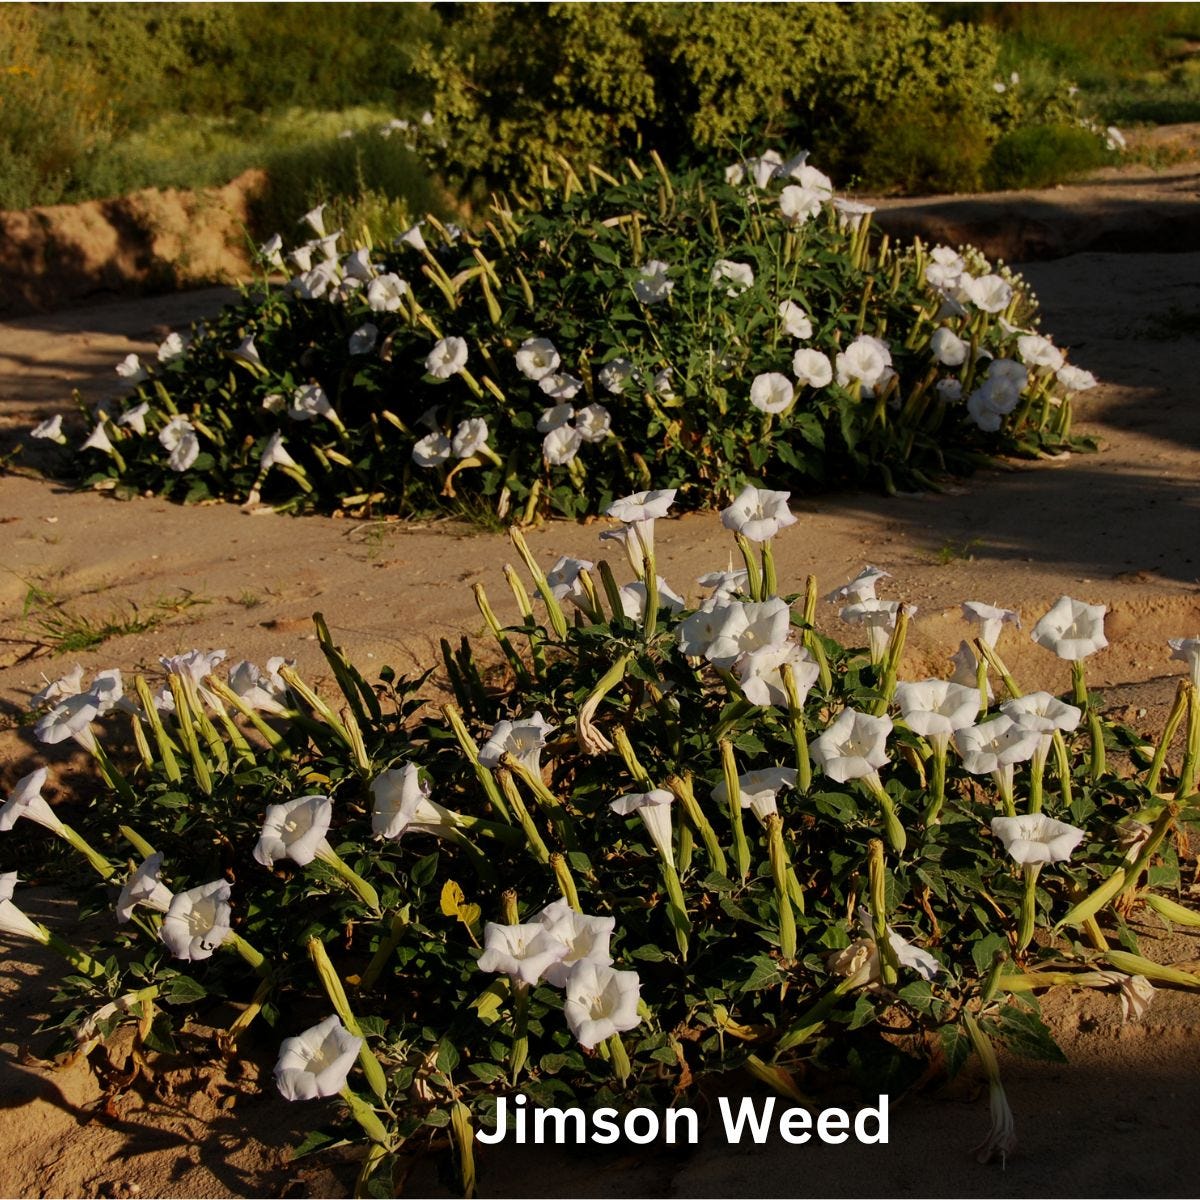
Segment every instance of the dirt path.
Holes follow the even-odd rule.
[[[1062,593],[1109,605],[1110,649],[1089,661],[1089,675],[1131,719],[1154,720],[1183,666],[1167,660],[1166,637],[1200,634],[1200,408],[1193,385],[1200,362],[1200,252],[1168,254],[1085,253],[1027,268],[1045,310],[1045,329],[1105,382],[1080,402],[1077,426],[1103,440],[1101,454],[978,474],[946,496],[845,495],[797,503],[799,522],[781,538],[780,579],[798,583],[812,571],[828,589],[872,562],[894,573],[887,594],[917,603],[906,674],[940,670],[964,633],[957,605],[974,598],[1019,608],[1028,623]],[[248,516],[224,505],[185,510],[154,499],[123,503],[16,474],[0,477],[0,788],[31,768],[36,749],[18,724],[29,693],[79,660],[87,669],[153,667],[158,655],[200,646],[258,660],[286,652],[310,675],[322,674],[308,616],[321,608],[339,640],[366,671],[387,662],[404,673],[435,660],[438,638],[480,629],[469,584],[484,581],[500,609],[506,597],[499,567],[512,556],[505,538],[446,524],[421,526]],[[1161,996],[1143,1023],[1121,1030],[1111,996],[1064,1000],[1049,1007],[1072,1062],[1068,1067],[1005,1067],[1023,1149],[1005,1172],[977,1166],[968,1151],[987,1131],[986,1101],[975,1084],[904,1106],[893,1115],[892,1145],[876,1150],[726,1147],[722,1140],[681,1155],[568,1155],[531,1150],[483,1159],[483,1194],[794,1194],[798,1167],[807,1190],[833,1195],[1183,1194],[1192,1190],[1192,1145],[1200,1111],[1200,1001]],[[20,1046],[42,1044],[33,1032],[44,999],[43,962],[5,946],[0,1027],[0,1193],[15,1195],[329,1195],[345,1184],[339,1177],[284,1167],[284,1150],[312,1111],[299,1112],[246,1080],[209,1079],[186,1071],[153,1092],[132,1090],[100,1116],[98,1085],[79,1067],[59,1073],[16,1062]],[[75,383],[93,400],[115,390],[113,363],[222,301],[208,291],[0,324],[0,421],[14,429],[66,402]],[[115,638],[87,653],[33,657],[45,639],[34,614],[21,615],[32,583],[91,617],[159,611],[165,622],[148,633]],[[727,538],[712,515],[663,522],[658,534],[662,572],[677,590],[695,595],[695,576],[726,561]],[[1063,690],[1068,677],[1058,662],[1017,633],[1000,647],[1022,683]],[[596,557],[600,527],[556,523],[531,535],[535,551],[547,564],[561,552]],[[1190,937],[1162,951],[1174,960],[1200,958],[1200,939]],[[47,897],[47,917],[70,925],[71,910]],[[63,787],[77,765],[59,757],[51,771]],[[438,1182],[422,1167],[413,1189],[432,1190]],[[823,627],[848,638],[827,605]],[[187,590],[192,606],[169,608]]]

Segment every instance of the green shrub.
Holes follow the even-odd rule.
[[[602,511],[614,496],[652,486],[678,487],[686,507],[710,506],[754,479],[797,490],[868,480],[888,486],[930,486],[930,475],[967,471],[986,453],[1066,445],[1071,415],[1052,346],[1047,364],[1016,362],[1026,345],[1013,330],[1036,319],[1027,291],[1017,277],[995,274],[981,256],[942,249],[932,265],[926,252],[874,242],[869,222],[831,200],[826,178],[804,165],[797,181],[735,186],[696,172],[674,178],[653,169],[615,182],[591,173],[586,187],[572,171],[532,202],[491,207],[480,238],[428,223],[422,244],[338,256],[333,241],[309,244],[300,274],[282,289],[266,283],[198,331],[186,351],[158,364],[134,397],[142,417],[109,416],[79,459],[91,482],[193,500],[211,496],[297,507],[419,514],[444,509],[581,515]],[[546,362],[527,361],[521,347],[546,340]],[[790,221],[781,206],[796,198],[810,207]],[[941,290],[925,280],[926,267],[941,275]],[[797,309],[789,332],[784,306]]]
[[[970,192],[979,190],[988,156],[988,129],[966,116],[948,117],[927,103],[916,102],[913,107],[902,107],[890,111],[873,124],[862,145],[861,164],[864,177],[871,180],[873,190],[913,195],[938,191]]]
[[[1092,131],[1075,126],[1025,126],[1007,134],[992,147],[985,171],[986,186],[992,190],[1040,188],[1080,175],[1113,161],[1114,156]]]
[[[990,30],[960,25],[945,27],[921,5],[719,4],[702,5],[640,4],[530,6],[507,4],[460,6],[447,17],[443,45],[423,48],[416,65],[431,87],[436,121],[426,149],[430,163],[447,178],[490,185],[532,177],[556,154],[614,169],[645,145],[656,146],[668,162],[703,158],[727,161],[772,140],[806,147],[843,178],[859,178],[866,187],[892,186],[899,175],[915,178],[924,187],[947,191],[978,170],[981,151],[1018,119],[1021,102],[1012,91],[997,88],[999,43]],[[910,111],[920,114],[919,131],[904,134],[926,142],[899,172],[888,168],[886,130],[895,134]]]
[[[1156,985],[1200,990],[1200,976],[1141,957],[1130,912],[1142,902],[1172,921],[1198,924],[1197,913],[1148,887],[1178,892],[1193,875],[1182,848],[1197,825],[1194,752],[1175,775],[1163,765],[1171,731],[1156,752],[1130,731],[1102,722],[1076,659],[1072,705],[1043,692],[980,709],[988,677],[1019,693],[993,648],[963,683],[898,690],[907,609],[857,592],[858,607],[896,620],[866,654],[816,632],[816,580],[798,597],[777,596],[768,530],[739,541],[747,571],[715,575],[720,591],[695,612],[655,588],[654,554],[635,555],[647,587],[564,559],[548,578],[516,535],[530,578],[507,573],[516,606],[503,629],[480,585],[476,596],[513,673],[485,689],[477,652],[442,644],[456,704],[423,716],[411,680],[366,681],[317,628],[335,685],[322,697],[281,660],[218,671],[224,651],[164,658],[168,688],[106,672],[84,691],[81,673],[60,682],[34,730],[47,742],[72,736],[91,749],[109,786],[54,812],[39,797],[45,769],[23,778],[3,810],[3,851],[40,859],[48,824],[106,880],[106,890],[71,882],[94,912],[111,911],[120,880],[128,924],[86,954],[23,918],[6,876],[0,923],[63,952],[72,965],[51,1019],[89,1046],[123,1019],[139,1020],[141,1049],[170,1049],[173,1029],[231,999],[242,1013],[219,1041],[229,1055],[260,1014],[276,1043],[321,1018],[358,1036],[305,1072],[296,1042],[285,1042],[275,1080],[287,1097],[340,1094],[353,1119],[309,1133],[304,1150],[351,1141],[367,1145],[357,1192],[387,1195],[392,1160],[449,1133],[466,1195],[474,1183],[474,1130],[493,1123],[497,1096],[525,1096],[531,1108],[686,1104],[722,1075],[741,1069],[803,1106],[827,1078],[897,1098],[934,1070],[953,1077],[974,1051],[988,1079],[992,1125],[978,1157],[1003,1162],[1015,1141],[993,1045],[1028,1058],[1062,1061],[1034,995],[1050,987],[1114,989],[1134,1012]],[[1094,650],[1104,609],[1062,599],[1033,631],[1067,657]],[[1182,682],[1170,730],[1188,709],[1188,745],[1200,738],[1200,689]],[[1133,755],[1134,769],[1109,769],[1106,747]],[[651,521],[624,527],[648,546]]]
[[[330,228],[344,228],[358,238],[364,233],[375,244],[410,224],[417,214],[430,210],[445,212],[445,204],[416,154],[397,136],[382,136],[383,125],[376,124],[349,137],[340,134],[306,142],[274,138],[264,143],[258,162],[267,171],[268,183],[254,210],[255,232],[265,237],[276,230],[293,231],[305,211],[327,202],[330,206]]]
[[[0,209],[19,209],[38,202],[55,202],[68,188],[79,163],[98,153],[111,140],[113,125],[102,95],[97,92],[92,79],[72,65],[42,54],[38,40],[38,11],[33,5],[0,5]]]

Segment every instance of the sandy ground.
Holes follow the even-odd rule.
[[[802,501],[777,550],[781,579],[800,585],[810,571],[827,591],[871,562],[893,572],[886,594],[918,604],[905,673],[939,672],[966,632],[957,605],[972,598],[1019,608],[1028,625],[1062,593],[1109,605],[1109,649],[1089,661],[1089,676],[1119,713],[1153,729],[1183,667],[1168,661],[1167,637],[1200,634],[1200,410],[1194,387],[1200,356],[1200,252],[1082,253],[1025,268],[1043,302],[1046,329],[1105,384],[1079,402],[1076,428],[1101,438],[1102,453],[979,473],[944,496],[850,494]],[[40,757],[19,721],[30,692],[71,666],[153,668],[158,655],[199,647],[225,647],[232,658],[288,654],[314,679],[324,673],[308,620],[318,608],[359,666],[410,672],[436,659],[438,638],[480,631],[469,585],[485,582],[498,609],[508,611],[500,566],[514,556],[506,539],[449,524],[413,525],[247,515],[223,505],[184,510],[153,498],[124,503],[100,495],[73,493],[19,470],[0,478],[0,786],[9,786]],[[876,1148],[728,1147],[719,1135],[692,1152],[579,1155],[528,1149],[484,1157],[482,1194],[849,1195],[1185,1194],[1194,1190],[1194,1135],[1200,1115],[1200,1000],[1164,993],[1141,1023],[1121,1028],[1115,999],[1093,995],[1048,1004],[1071,1065],[1005,1064],[1022,1145],[1006,1170],[977,1166],[969,1152],[988,1130],[986,1097],[974,1075],[947,1094],[917,1097],[893,1113],[891,1145]],[[332,1195],[345,1187],[345,1176],[286,1161],[286,1148],[310,1117],[254,1083],[271,1047],[236,1080],[185,1062],[104,1102],[103,1087],[82,1065],[55,1072],[20,1057],[45,1045],[34,1030],[44,1008],[45,964],[22,947],[2,949],[0,1037],[0,1193],[11,1195]],[[0,326],[0,439],[69,403],[73,385],[92,401],[115,390],[114,362],[223,302],[225,293],[209,291],[16,320]],[[115,638],[89,653],[55,657],[25,603],[31,583],[93,618],[140,611],[185,594],[194,602],[149,633]],[[726,562],[729,544],[715,517],[698,515],[659,523],[661,571],[677,590],[695,595],[694,577]],[[1023,685],[1065,690],[1069,674],[1024,633],[1007,633],[1000,649]],[[554,523],[529,537],[540,559],[599,553],[598,526]],[[1165,962],[1200,958],[1200,939],[1193,936],[1155,950]],[[73,910],[46,890],[46,918],[70,927]],[[420,1193],[440,1186],[427,1167],[418,1167],[411,1186]],[[62,757],[51,768],[61,788],[78,766]],[[825,630],[850,638],[827,605],[820,616]]]

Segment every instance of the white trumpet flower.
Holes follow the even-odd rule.
[[[221,879],[176,894],[171,901],[160,931],[161,939],[176,958],[193,961],[200,961],[208,958],[230,936],[232,912],[230,903],[231,887],[227,880]]]
[[[299,1035],[283,1040],[273,1077],[279,1090],[287,1100],[304,1100],[331,1097],[341,1091],[362,1047],[363,1039],[350,1034],[334,1014]]]

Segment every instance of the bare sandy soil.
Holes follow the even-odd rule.
[[[265,187],[266,175],[260,170],[249,170],[223,187],[191,190],[149,188],[115,198],[0,213],[0,276],[6,280],[0,295],[0,316],[11,317],[30,312],[46,313],[71,304],[95,305],[118,295],[137,295],[242,278],[253,270],[247,233],[253,202]]]
[[[1105,384],[1079,401],[1076,427],[1101,439],[1101,453],[978,473],[945,496],[849,494],[798,501],[799,522],[779,540],[780,577],[799,585],[811,571],[828,591],[871,561],[894,574],[886,593],[920,606],[909,640],[907,675],[940,672],[966,632],[957,605],[972,598],[1019,608],[1027,626],[1062,593],[1109,605],[1109,649],[1089,660],[1089,681],[1108,689],[1109,704],[1133,722],[1155,730],[1183,666],[1168,661],[1167,637],[1200,634],[1200,409],[1194,387],[1200,360],[1200,251],[1172,253],[1081,253],[1026,268],[1044,307],[1046,329]],[[153,669],[159,654],[223,646],[233,658],[287,653],[313,679],[324,673],[308,620],[317,608],[364,672],[386,663],[408,673],[436,660],[438,638],[481,629],[469,585],[482,581],[503,609],[502,564],[513,557],[506,539],[451,524],[413,525],[247,515],[225,505],[184,509],[150,498],[124,504],[99,494],[78,494],[19,470],[0,478],[0,782],[6,788],[43,756],[19,724],[29,693],[73,665]],[[949,1091],[915,1097],[893,1112],[891,1145],[876,1148],[728,1147],[717,1129],[697,1151],[582,1155],[531,1149],[484,1156],[480,1191],[494,1195],[864,1195],[1186,1194],[1194,1190],[1194,1137],[1200,1115],[1200,999],[1162,992],[1145,1019],[1123,1028],[1111,996],[1057,997],[1046,1004],[1071,1065],[1004,1064],[1022,1148],[1006,1169],[978,1166],[969,1152],[988,1128],[986,1092],[973,1074]],[[59,1071],[21,1057],[46,1045],[35,1029],[55,966],[12,945],[0,973],[0,1193],[11,1195],[333,1195],[347,1186],[344,1172],[287,1163],[286,1148],[315,1115],[256,1087],[275,1052],[268,1045],[239,1079],[206,1070],[200,1058],[162,1065],[157,1079],[110,1092],[82,1063]],[[0,326],[0,438],[69,403],[69,389],[78,385],[90,401],[116,391],[112,367],[126,352],[149,350],[166,331],[220,305],[225,294],[211,291],[15,320]],[[150,633],[117,638],[80,655],[51,656],[35,614],[22,614],[31,583],[95,618],[188,594],[193,602]],[[727,561],[728,541],[714,516],[697,515],[659,523],[660,567],[676,590],[695,596],[695,576]],[[999,647],[1021,683],[1063,691],[1068,673],[1022,631]],[[533,549],[546,564],[562,553],[597,557],[599,525],[552,524],[530,535]],[[1200,938],[1176,936],[1152,951],[1162,962],[1200,959]],[[70,927],[74,911],[46,889],[45,918]],[[80,765],[52,758],[52,774],[64,790]],[[416,1193],[440,1187],[427,1164],[412,1176]],[[825,605],[823,628],[852,639]],[[1194,181],[1188,230],[1197,228]]]

